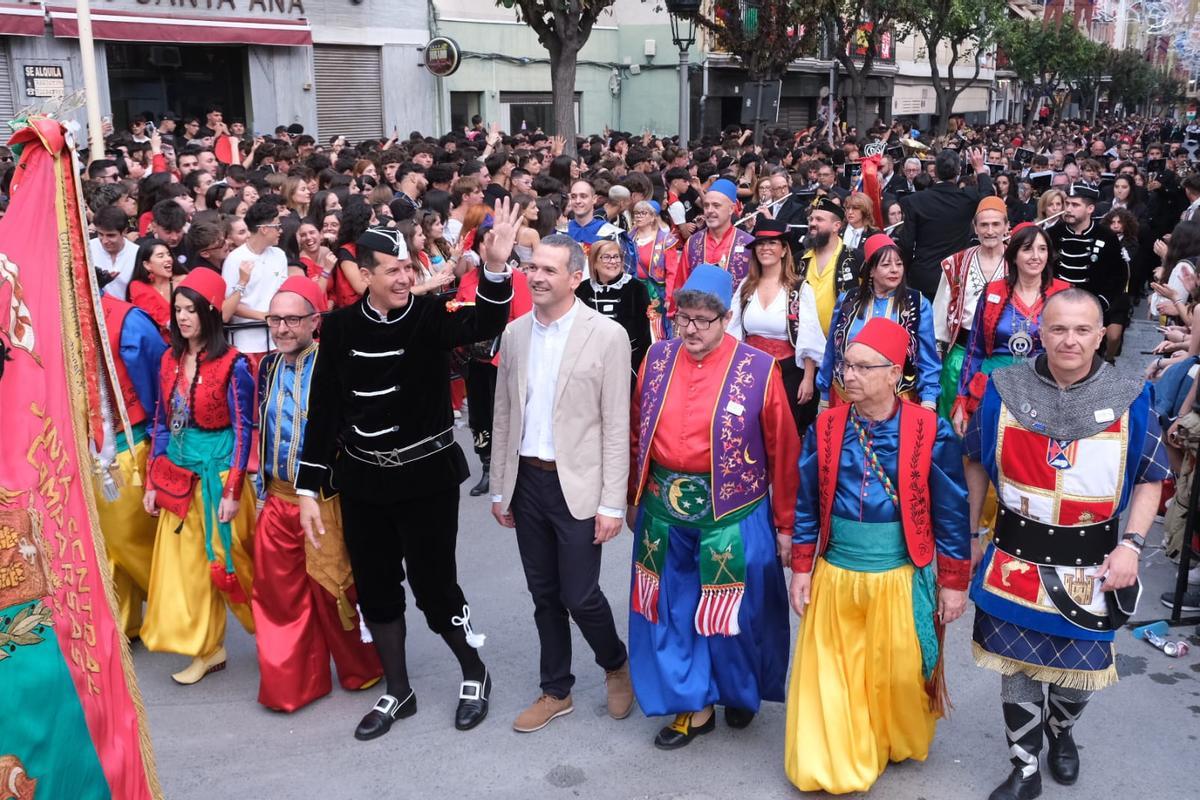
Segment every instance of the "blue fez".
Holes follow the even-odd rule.
[[[707,192],[716,192],[725,196],[733,203],[737,203],[737,188],[733,182],[725,178],[721,178],[713,182]]]
[[[710,295],[719,300],[723,307],[727,310],[731,308],[733,292],[733,281],[730,273],[713,264],[701,264],[694,269],[680,291],[694,291]]]

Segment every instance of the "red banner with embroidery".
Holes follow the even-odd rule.
[[[114,621],[114,595],[95,505],[92,449],[102,447],[100,364],[111,362],[97,318],[97,292],[89,264],[71,148],[58,121],[34,116],[9,142],[19,154],[9,210],[0,223],[0,339],[11,354],[0,380],[0,514],[0,546],[13,537],[21,571],[7,574],[0,597],[0,633],[15,645],[0,661],[0,685],[15,689],[0,696],[0,761],[20,768],[21,783],[37,786],[37,797],[109,797],[138,800],[161,797],[139,693],[126,640]],[[4,625],[6,610],[28,608],[19,624]],[[20,700],[19,710],[6,707]]]

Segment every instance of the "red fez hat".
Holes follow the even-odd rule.
[[[294,275],[285,280],[276,293],[287,292],[298,294],[310,303],[316,312],[322,312],[326,310],[325,296],[315,282],[306,276]]]
[[[884,317],[874,317],[867,321],[851,343],[862,344],[874,350],[893,364],[904,366],[909,344],[909,335],[907,330],[897,323]]]
[[[1019,223],[1010,230],[1010,239],[1022,230],[1026,228],[1031,228],[1036,227],[1035,223],[1027,221]]]
[[[211,269],[204,267],[198,267],[191,271],[177,287],[192,289],[214,308],[220,310],[226,295],[226,284],[221,275]]]
[[[876,253],[883,247],[896,247],[895,243],[891,237],[883,233],[876,233],[867,238],[863,246],[865,260],[869,262]]]

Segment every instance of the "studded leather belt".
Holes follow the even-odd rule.
[[[350,445],[345,446],[345,452],[353,458],[377,467],[390,468],[400,467],[434,454],[454,444],[454,436],[452,428],[405,447],[386,451],[373,451]]]
[[[1001,505],[998,510],[993,542],[998,549],[1012,556],[1033,564],[1070,567],[1099,565],[1117,544],[1118,524],[1115,518],[1091,525],[1073,526],[1048,525],[1021,515]]]

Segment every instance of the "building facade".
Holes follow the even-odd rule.
[[[338,133],[356,139],[431,127],[437,106],[436,82],[422,67],[421,49],[430,36],[427,0],[90,0],[102,109],[118,130],[139,113],[157,117],[166,111],[203,117],[206,105],[219,104],[227,120],[244,119],[248,132],[269,133],[278,125],[300,124],[323,139]],[[75,4],[2,0],[0,10],[0,118],[9,119],[22,108],[46,102],[56,91],[70,94],[84,87]]]

